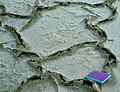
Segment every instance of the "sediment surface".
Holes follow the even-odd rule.
[[[92,82],[83,79],[86,74],[93,70],[97,70],[113,74],[112,76],[102,87],[103,92],[119,92],[120,88],[119,89],[120,81],[119,76],[120,64],[120,53],[119,51],[120,43],[119,39],[120,35],[120,27],[119,29],[120,21],[120,0],[0,0],[0,92],[96,92],[92,87]]]

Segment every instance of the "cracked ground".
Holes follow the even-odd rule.
[[[120,73],[120,54],[119,50],[120,44],[119,40],[120,34],[120,27],[119,29],[120,21],[120,0],[0,0],[0,92],[119,92],[120,78],[119,71]],[[102,71],[112,74],[112,76],[102,87],[102,91],[97,91],[93,89],[90,81],[88,82],[83,79],[85,75],[89,73],[91,70],[95,70]]]

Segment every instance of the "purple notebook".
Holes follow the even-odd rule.
[[[89,74],[84,77],[84,78],[92,80],[97,82],[101,84],[102,84],[111,77],[111,75],[106,73],[101,72],[94,70],[93,71],[89,73]]]

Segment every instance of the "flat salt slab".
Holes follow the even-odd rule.
[[[102,84],[110,78],[112,76],[109,74],[105,73],[94,70],[93,71],[89,73],[89,74],[84,77],[84,78],[92,80],[97,82],[98,83]]]

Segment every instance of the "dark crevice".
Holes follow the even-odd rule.
[[[86,5],[94,8],[99,7],[103,7],[106,3],[106,1],[101,3],[93,4],[91,4],[83,2],[70,2],[68,1],[64,2],[58,1],[54,1],[54,3],[56,3],[61,6],[65,6],[74,5],[81,5],[85,6]]]
[[[81,7],[81,8],[88,12],[93,14],[97,16],[98,17],[100,17],[100,15],[99,15],[93,11],[88,8],[84,6]]]
[[[16,57],[19,57],[23,55],[30,56],[39,57],[37,58],[42,59],[42,56],[34,52],[32,52],[20,49],[7,47],[6,49],[8,49],[14,52],[15,54],[16,52]]]
[[[21,32],[33,25],[35,22],[39,20],[40,17],[41,19],[42,15],[41,14],[34,11],[35,12],[33,17],[28,21],[28,23],[23,26],[20,30],[20,32]]]
[[[105,31],[101,29],[98,25],[94,25],[91,23],[90,22],[91,17],[89,17],[85,19],[86,23],[85,21],[86,25],[86,27],[89,29],[94,31],[94,33],[95,31],[97,35],[98,33],[98,35],[101,39],[101,42],[105,42],[107,39],[107,35]]]
[[[97,43],[97,41],[92,41],[94,42],[85,42],[73,45],[66,49],[62,50],[60,50],[52,54],[45,57],[44,56],[42,60],[46,60],[60,56],[64,54],[68,54],[73,52],[73,50],[74,52],[76,48],[82,48],[86,45],[92,45]]]
[[[18,46],[21,45],[24,47],[26,47],[25,41],[23,39],[20,33],[18,33],[16,28],[12,26],[8,25],[4,25],[5,29],[9,30],[15,37],[17,41],[17,44]]]
[[[106,4],[111,11],[112,12],[110,16],[107,18],[98,22],[97,24],[105,23],[108,22],[113,21],[116,17],[118,13],[117,12],[117,7],[112,6],[112,4]]]
[[[108,58],[103,67],[103,72],[106,72],[107,74],[108,69],[107,71],[107,67],[109,67],[109,69],[113,67],[111,66],[116,66],[118,62],[118,60],[114,54],[113,54],[111,50],[105,47],[100,44],[99,43],[98,48],[99,50],[105,53],[106,53],[106,54]]]
[[[8,16],[12,18],[25,19],[30,19],[34,16],[30,15],[21,15],[10,13],[1,13],[0,16]]]
[[[26,81],[22,81],[18,88],[13,92],[20,92],[18,91],[22,90],[22,88],[24,85],[25,84],[29,82],[32,82],[37,80],[41,80],[41,76],[37,75],[34,75],[26,79]]]
[[[7,12],[6,11],[6,7],[4,5],[0,5],[0,9],[2,9],[2,13],[1,11],[0,16],[8,16],[13,18],[24,19],[29,19],[34,16],[30,15],[23,15],[15,14]]]
[[[4,5],[0,5],[0,10],[1,8],[3,14],[4,13],[6,12],[6,9]]]

